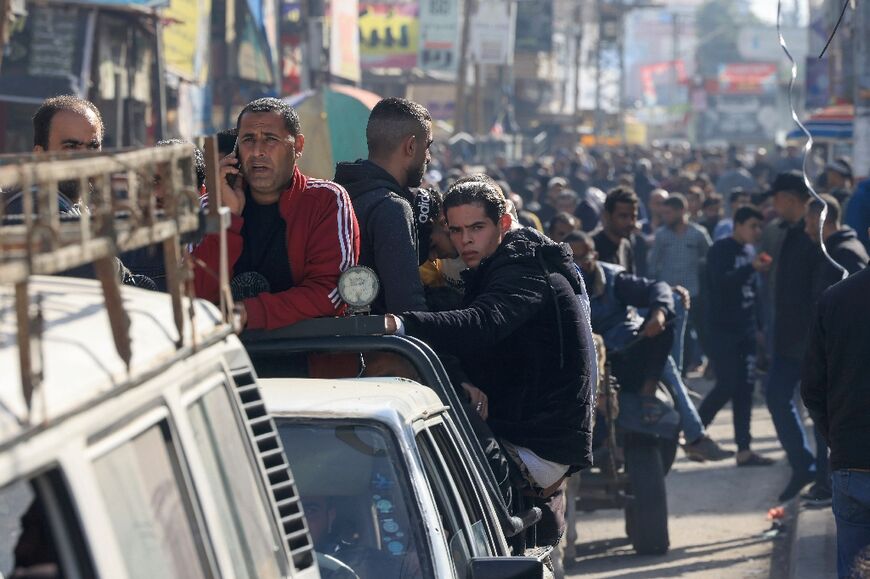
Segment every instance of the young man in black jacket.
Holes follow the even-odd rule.
[[[706,427],[727,402],[732,401],[735,441],[738,448],[736,459],[738,466],[768,466],[774,461],[750,451],[750,428],[753,390],[755,385],[755,362],[757,322],[756,315],[757,272],[767,272],[771,262],[762,255],[756,256],[753,247],[761,237],[763,216],[756,208],[742,207],[735,212],[732,235],[714,243],[707,255],[705,272],[708,295],[705,314],[710,337],[709,352],[716,369],[717,383],[699,406],[699,414]]]
[[[385,98],[373,108],[367,124],[366,135],[369,159],[337,164],[334,180],[346,189],[351,199],[360,228],[360,251],[359,264],[373,268],[380,280],[380,293],[371,309],[377,314],[427,309],[424,292],[418,269],[421,264],[417,243],[417,229],[412,208],[414,198],[410,189],[420,186],[426,167],[430,160],[429,148],[432,143],[432,125],[430,113],[419,104],[401,98]]]
[[[803,366],[801,392],[804,403],[830,448],[833,494],[833,509],[837,526],[838,573],[841,578],[859,576],[870,560],[870,357],[867,352],[870,341],[870,270],[865,269],[824,292],[819,302]]]
[[[783,242],[773,257],[770,275],[774,277],[772,337],[772,354],[767,383],[766,400],[778,437],[792,469],[792,477],[778,499],[784,502],[796,496],[802,488],[815,480],[818,473],[827,469],[827,458],[823,440],[816,436],[816,446],[824,451],[814,456],[794,400],[794,395],[800,381],[800,363],[805,350],[814,302],[813,288],[817,285],[818,264],[822,256],[819,249],[805,232],[804,216],[806,203],[810,196],[802,174],[798,170],[778,174],[771,187],[774,207],[782,222],[769,225],[784,230]]]
[[[817,199],[808,200],[805,221],[805,232],[816,244],[823,238],[828,253],[832,259],[844,267],[849,275],[853,274],[865,268],[870,258],[866,250],[853,229],[841,224],[841,207],[836,198],[828,194],[821,195],[827,204],[828,210],[821,239],[819,233],[819,222],[823,204]],[[813,289],[816,296],[820,296],[823,291],[843,278],[842,272],[825,259],[818,260],[817,287]]]
[[[463,275],[466,281],[463,309],[441,312],[408,312],[398,317],[387,316],[388,330],[420,337],[438,350],[458,356],[473,383],[489,396],[488,424],[516,463],[527,492],[545,500],[561,493],[566,476],[591,464],[591,414],[596,365],[585,290],[569,251],[528,228],[511,229],[511,219],[503,195],[490,182],[471,180],[453,185],[443,200],[451,238],[469,269]],[[558,535],[565,529],[562,519]]]

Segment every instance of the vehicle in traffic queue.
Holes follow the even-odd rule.
[[[201,225],[198,199],[193,192],[193,147],[178,145],[158,149],[21,161],[0,168],[0,184],[33,186],[33,201],[42,211],[5,221],[0,229],[0,368],[4,369],[0,384],[0,576],[12,578],[268,578],[317,579],[319,561],[326,568],[342,567],[337,560],[315,553],[300,501],[274,422],[265,410],[253,369],[231,322],[213,305],[183,293],[178,254]],[[126,195],[135,201],[135,171],[148,175],[160,164],[172,165],[171,211],[150,217],[128,201],[122,216],[113,199],[105,197],[83,216],[62,216],[57,213],[56,182],[73,177],[86,186],[119,172],[128,179]],[[162,242],[167,266],[168,294],[119,284],[116,250],[143,247]],[[49,275],[82,266],[92,268],[94,279]]]
[[[278,330],[243,332],[242,339],[258,373],[269,411],[274,417],[298,483],[316,547],[344,562],[362,579],[385,577],[431,578],[541,578],[549,564],[549,548],[528,548],[541,510],[535,507],[509,511],[459,398],[437,356],[424,342],[408,337],[386,335],[383,316],[353,315],[346,317],[307,320]],[[377,281],[372,271],[358,266],[344,273],[338,287],[344,300],[359,314],[377,293]]]

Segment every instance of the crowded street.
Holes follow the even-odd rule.
[[[870,579],[870,1],[788,0],[0,0],[0,579],[656,579],[661,578]]]
[[[776,504],[777,489],[786,483],[788,472],[770,418],[759,412],[753,418],[752,426],[759,452],[779,461],[770,471],[742,471],[725,464],[713,468],[680,458],[668,478],[668,498],[670,507],[672,547],[665,557],[636,557],[624,538],[624,520],[620,513],[601,511],[585,515],[578,531],[579,537],[577,563],[568,570],[568,577],[629,578],[687,577],[692,578],[721,577],[770,578],[800,577],[804,578],[833,576],[836,572],[835,549],[823,547],[834,539],[833,529],[825,529],[824,520],[834,518],[821,510],[806,511],[799,521],[793,511],[781,520],[783,528],[775,527],[767,511]],[[723,411],[710,428],[712,435],[728,443],[732,413]],[[795,549],[793,543],[797,525],[802,523],[800,533],[815,535],[813,545]],[[691,386],[702,392],[711,386],[709,382],[693,379]],[[790,573],[788,567],[793,565],[796,572]],[[825,519],[818,522],[816,513]]]

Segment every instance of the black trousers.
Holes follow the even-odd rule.
[[[755,382],[755,337],[752,332],[732,333],[719,331],[710,335],[710,339],[708,355],[713,362],[716,370],[716,384],[703,401],[698,410],[700,418],[706,428],[728,401],[732,402],[734,433],[738,450],[749,450],[751,441],[750,429],[752,398]]]

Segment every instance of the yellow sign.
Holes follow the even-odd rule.
[[[206,82],[208,74],[210,21],[212,4],[211,0],[171,0],[169,7],[163,11],[163,18],[169,22],[163,27],[163,42],[166,70],[187,80],[201,84]]]
[[[395,68],[410,69],[417,65],[419,38],[419,22],[417,14],[418,6],[414,4],[388,5],[378,4],[360,4],[359,30],[360,34],[360,57],[362,68],[366,69],[377,68]]]

